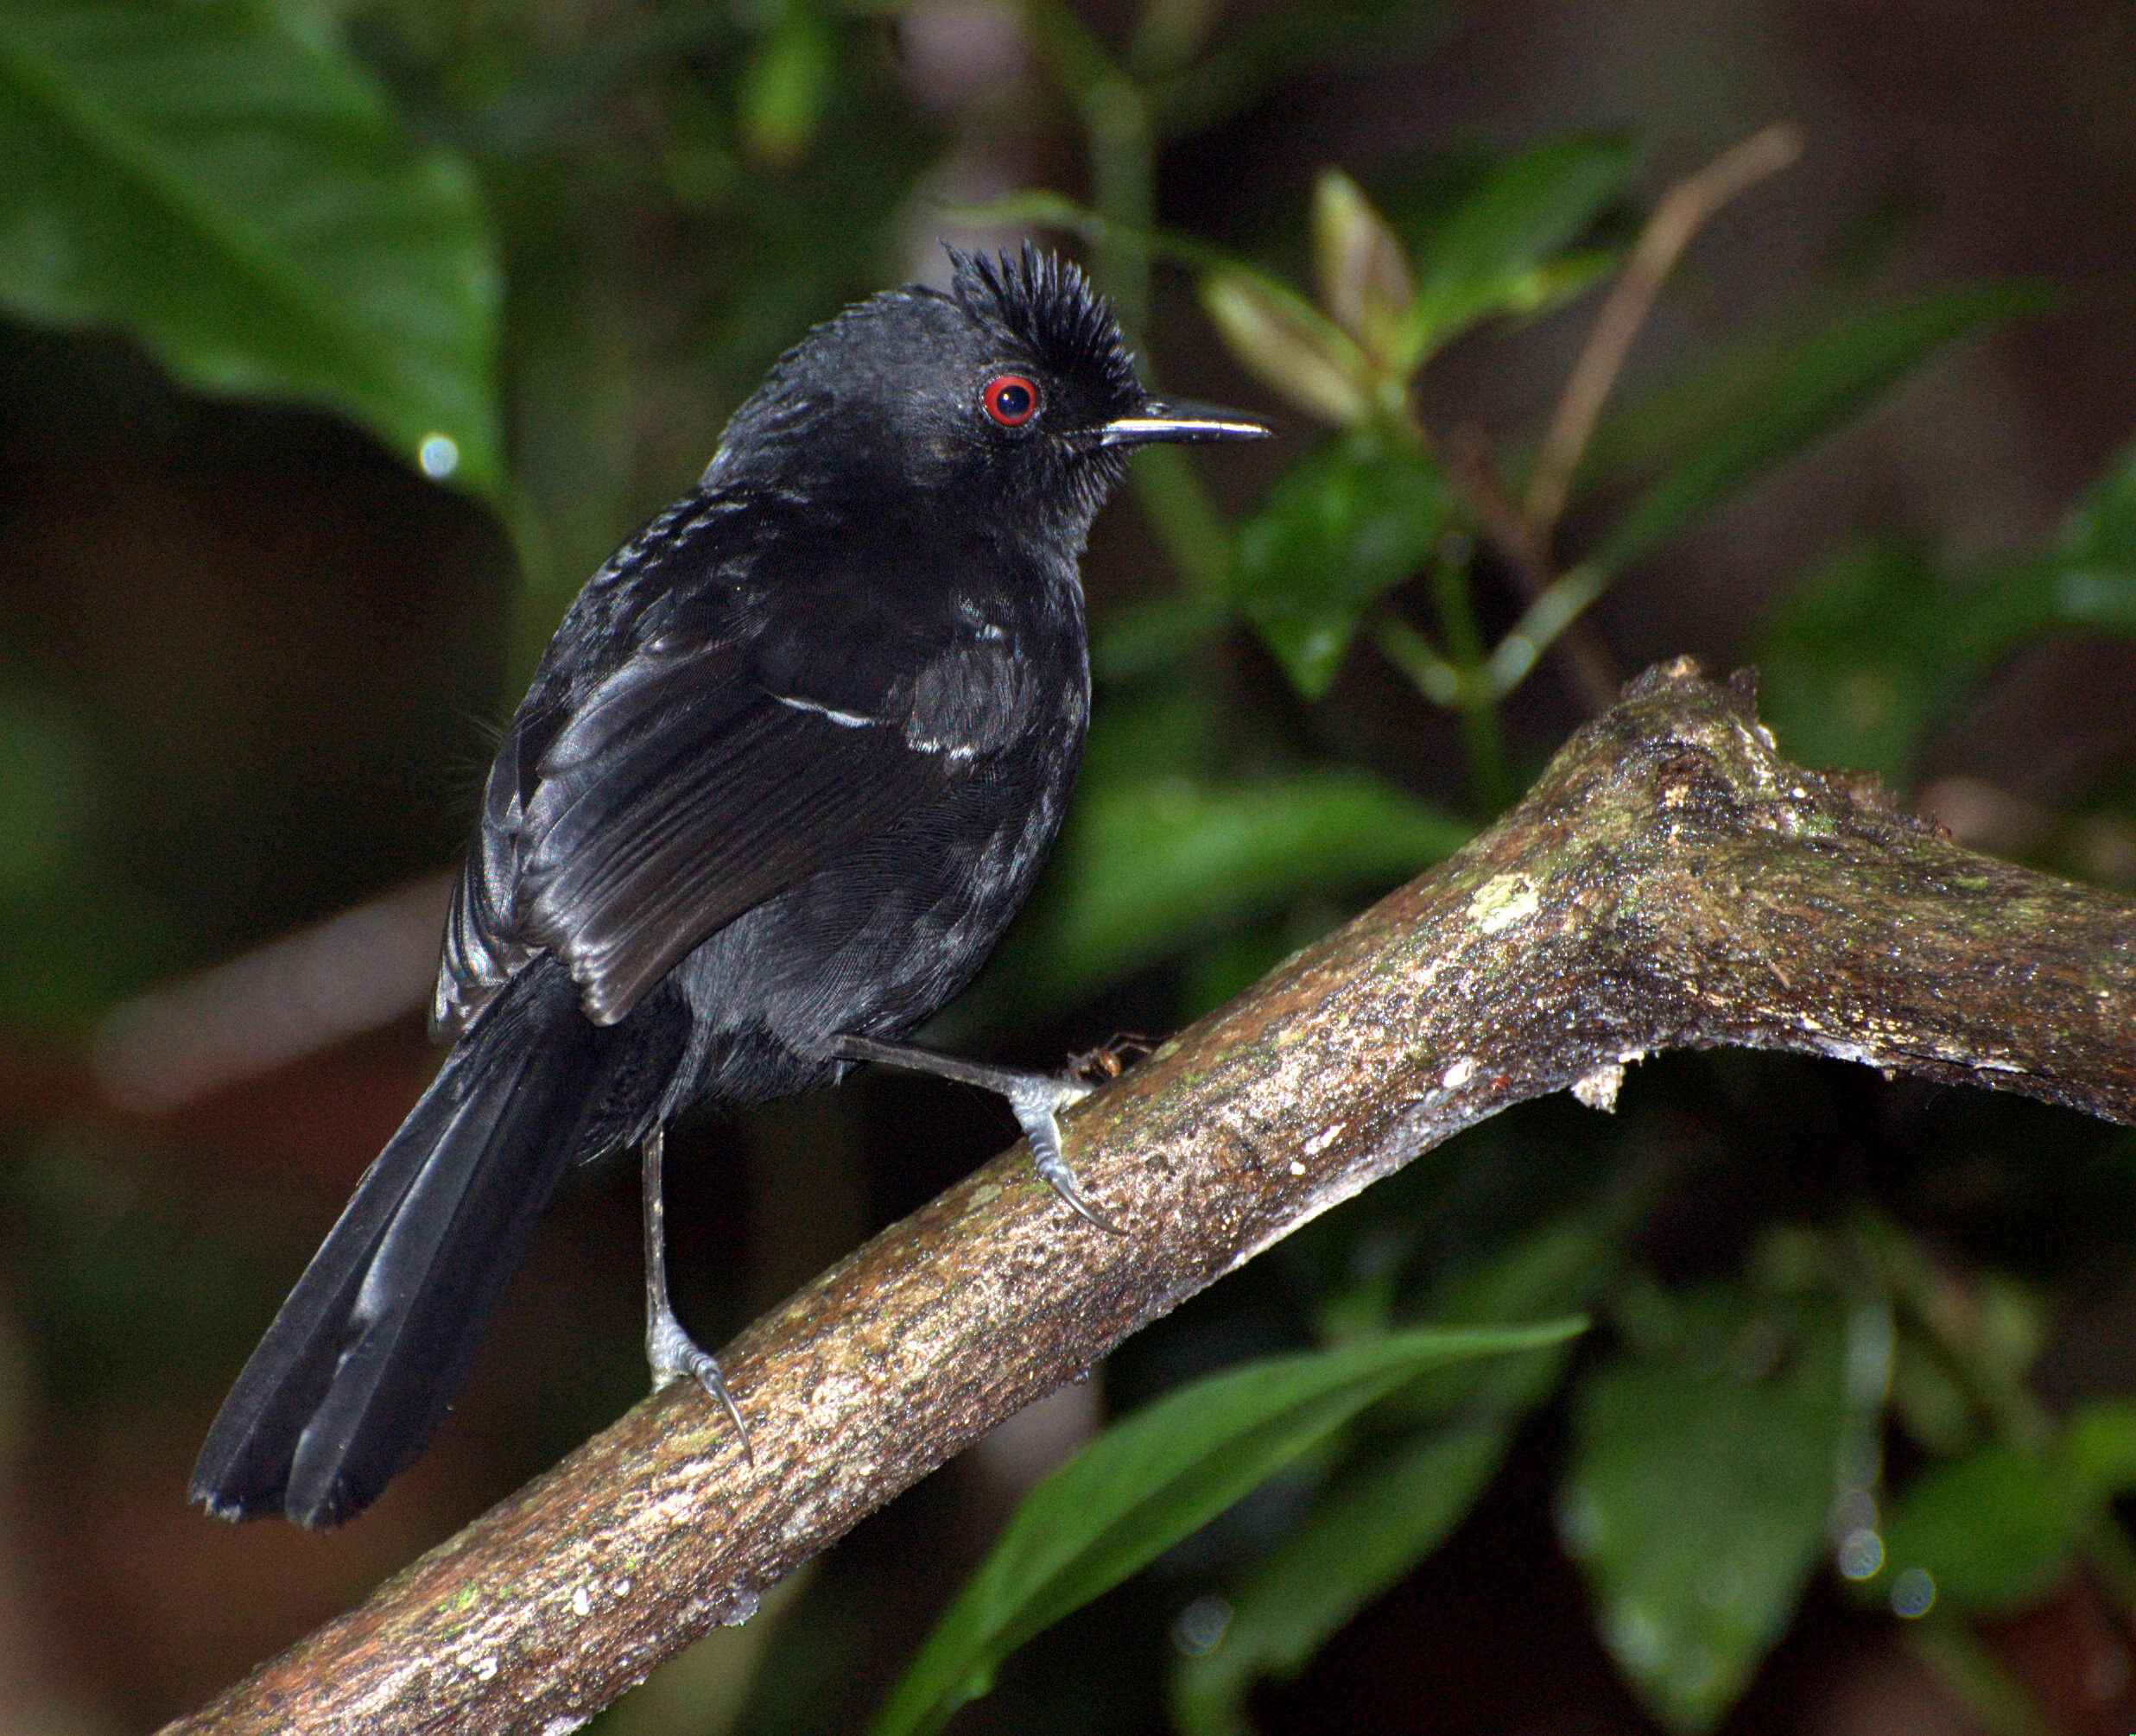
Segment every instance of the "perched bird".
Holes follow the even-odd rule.
[[[732,417],[696,491],[654,519],[591,580],[565,618],[499,747],[447,921],[433,1023],[455,1042],[440,1073],[370,1169],[234,1384],[199,1456],[191,1495],[220,1517],[280,1512],[305,1525],[333,1526],[364,1509],[434,1435],[534,1225],[574,1163],[634,1142],[643,1153],[648,1356],[656,1387],[688,1375],[741,1422],[713,1358],[694,1346],[668,1305],[660,1204],[662,1130],[694,1105],[742,1105],[834,1083],[861,1061],[929,1070],[1001,1092],[1026,1130],[1040,1172],[1070,1206],[1102,1224],[1064,1162],[1054,1113],[1087,1087],[941,1057],[898,1042],[968,983],[1025,898],[1057,830],[1085,739],[1089,682],[1078,562],[1091,523],[1138,444],[1262,436],[1252,421],[1146,394],[1112,314],[1074,266],[1025,247],[1019,257],[953,255],[949,294],[915,286],[865,301],[808,335]]]

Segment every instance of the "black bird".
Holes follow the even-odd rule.
[[[663,1128],[693,1105],[742,1105],[834,1083],[863,1060],[934,1071],[1004,1093],[1028,1134],[1039,1170],[1069,1206],[1102,1224],[1064,1163],[1054,1114],[1087,1087],[942,1058],[897,1042],[967,985],[1026,897],[1055,834],[1085,738],[1089,682],[1078,561],[1091,523],[1138,444],[1261,436],[1252,421],[1147,395],[1112,314],[1075,267],[1029,249],[996,261],[955,253],[948,295],[916,286],[876,296],[818,328],[782,358],[732,420],[696,491],[652,521],[593,577],[569,610],[501,744],[447,922],[433,1025],[456,1040],[439,1074],[370,1169],[238,1379],[202,1448],[190,1492],[219,1517],[274,1513],[327,1527],[356,1515],[416,1457],[441,1422],[500,1292],[571,1164],[633,1142],[643,1150],[648,1353],[656,1387],[689,1375],[740,1422],[713,1359],[691,1342],[667,1302],[659,1176]]]

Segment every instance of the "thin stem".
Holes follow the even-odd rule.
[[[1099,81],[1119,73],[1109,54],[1082,17],[1062,0],[1025,0],[1022,8],[1026,34],[1057,84],[1079,110]]]
[[[1512,573],[1526,601],[1532,606],[1549,594],[1562,576],[1555,570],[1545,545],[1538,542],[1499,483],[1487,440],[1480,429],[1464,427],[1455,429],[1443,443],[1445,469],[1486,538]],[[1556,645],[1575,693],[1591,714],[1598,715],[1614,702],[1621,679],[1601,642],[1581,624],[1567,623]]]
[[[1146,105],[1132,84],[1122,74],[1099,79],[1081,102],[1090,157],[1092,200],[1096,212],[1111,224],[1145,231],[1152,226],[1155,209],[1156,143]],[[1149,299],[1150,266],[1143,250],[1101,244],[1093,250],[1093,269],[1131,342],[1140,345],[1145,338]]]
[[[1800,130],[1791,123],[1777,123],[1738,144],[1664,193],[1590,329],[1585,346],[1572,370],[1543,441],[1525,497],[1524,516],[1531,542],[1543,546],[1562,511],[1574,473],[1631,346],[1670,272],[1692,237],[1715,212],[1759,180],[1796,162],[1803,146]]]
[[[1130,476],[1138,504],[1173,565],[1194,595],[1206,602],[1220,602],[1226,597],[1229,580],[1229,531],[1188,454],[1176,447],[1158,445],[1145,449],[1137,455]]]
[[[1423,634],[1399,617],[1383,613],[1373,619],[1370,628],[1375,645],[1431,703],[1451,710],[1464,706],[1468,684],[1461,671],[1440,654]]]
[[[1507,805],[1513,796],[1502,732],[1496,710],[1496,697],[1477,676],[1485,662],[1483,642],[1474,611],[1467,559],[1435,558],[1430,574],[1436,609],[1454,662],[1462,673],[1461,709],[1472,793],[1480,810],[1493,814]]]
[[[1157,140],[1146,100],[1130,78],[1119,69],[1082,19],[1058,0],[1025,0],[1024,15],[1032,41],[1083,120],[1090,162],[1092,219],[1083,231],[1091,248],[1093,272],[1131,341],[1145,345],[1150,291],[1150,237],[1155,225]],[[1228,581],[1228,531],[1188,455],[1171,448],[1156,448],[1140,454],[1131,474],[1137,498],[1176,571],[1195,596],[1207,601],[1222,598]]]
[[[1601,569],[1584,564],[1566,573],[1538,597],[1493,649],[1484,677],[1493,699],[1503,697],[1524,681],[1541,656],[1607,586],[1608,577]]]

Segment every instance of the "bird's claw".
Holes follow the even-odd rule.
[[[1004,1093],[1026,1137],[1038,1173],[1064,1203],[1095,1226],[1113,1234],[1125,1233],[1120,1226],[1100,1210],[1083,1192],[1064,1156],[1055,1112],[1090,1095],[1096,1087],[1079,1080],[1033,1075],[1022,1078]]]
[[[649,1322],[646,1346],[654,1391],[658,1392],[679,1379],[689,1378],[723,1407],[740,1438],[745,1458],[753,1465],[754,1455],[748,1429],[730,1392],[717,1359],[697,1346],[670,1310]]]

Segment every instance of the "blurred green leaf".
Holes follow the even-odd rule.
[[[122,884],[108,855],[111,800],[90,731],[44,693],[0,680],[0,1013],[18,1024],[63,1030],[79,1026],[106,1011],[113,997],[161,962],[171,938],[136,889]]]
[[[1639,1197],[1632,1189],[1614,1201],[1589,1201],[1577,1215],[1553,1221],[1468,1268],[1434,1297],[1429,1315],[1434,1322],[1451,1325],[1483,1325],[1587,1308],[1621,1265],[1625,1256],[1619,1236],[1626,1226],[1623,1200]],[[1418,1420],[1451,1416],[1481,1403],[1494,1414],[1519,1416],[1550,1397],[1558,1385],[1564,1358],[1536,1356],[1505,1359],[1484,1368],[1428,1373],[1397,1393],[1387,1408],[1392,1415]]]
[[[1231,624],[1231,612],[1218,600],[1196,592],[1177,592],[1112,608],[1093,624],[1090,653],[1093,675],[1102,683],[1119,683],[1167,670],[1195,649],[1224,630]]]
[[[2117,453],[2081,504],[2072,511],[2057,540],[2058,553],[2069,562],[2096,562],[2119,567],[2136,567],[2136,445]]]
[[[1446,526],[1451,496],[1441,471],[1419,447],[1369,426],[1328,439],[1290,468],[1257,510],[1237,528],[1233,577],[1239,604],[1305,698],[1318,699],[1331,685],[1360,619],[1374,602],[1417,573],[1429,559]]]
[[[2136,445],[2118,453],[2062,529],[2049,563],[2050,592],[2044,599],[2059,625],[2120,634],[2136,633]]]
[[[1202,305],[1216,330],[1239,364],[1298,409],[1340,427],[1360,424],[1373,412],[1376,370],[1354,339],[1286,286],[1245,267],[1211,270],[1200,280]]]
[[[1254,1727],[1245,1711],[1245,1697],[1258,1679],[1291,1679],[1352,1617],[1405,1575],[1457,1525],[1494,1473],[1512,1434],[1511,1422],[1455,1423],[1429,1431],[1324,1500],[1237,1591],[1223,1638],[1207,1652],[1183,1660],[1175,1671],[1170,1698],[1176,1726],[1185,1736],[1245,1736]]]
[[[1996,662],[2025,643],[2051,630],[2136,634],[2136,451],[2118,455],[2085,503],[2073,513],[2052,555],[2005,562],[1965,579],[1939,580],[1917,550],[1889,542],[1844,549],[1797,584],[1777,605],[1756,643],[1761,713],[1794,757],[1813,763],[1873,770],[1902,788],[1923,734]]]
[[[2103,1500],[2136,1491],[2136,1398],[2117,1397],[2087,1401],[2073,1409],[2063,1429],[2062,1446],[2064,1461],[2072,1478],[2095,1499]]]
[[[1891,1411],[1916,1444],[1935,1456],[1949,1456],[1972,1445],[1981,1431],[1970,1399],[1935,1348],[1914,1332],[1903,1330],[1898,1334],[1889,1397]]]
[[[1409,263],[1401,245],[1360,188],[1340,170],[1328,169],[1318,178],[1313,202],[1313,229],[1316,277],[1323,306],[1384,370],[1405,374],[1413,362],[1404,342],[1416,296]]]
[[[1621,516],[1588,562],[1610,575],[1648,553],[1692,522],[1838,428],[1941,346],[1991,323],[2035,315],[2052,307],[2057,297],[2050,287],[2022,282],[1968,284],[1845,315],[1749,369],[1726,419],[1699,432],[1676,462]]]
[[[1338,897],[1391,884],[1452,852],[1471,835],[1473,827],[1365,773],[1339,766],[1309,769],[1229,786],[1182,773],[1141,779],[1106,776],[1093,764],[1064,829],[1049,884],[1039,906],[1005,947],[983,993],[989,1009],[1027,1018],[1064,1009],[1145,965],[1299,896]]]
[[[30,689],[0,685],[0,915],[39,894],[58,890],[79,871],[79,858],[96,815],[99,797],[88,733]]]
[[[0,18],[0,301],[23,318],[64,326],[113,325],[127,332],[192,387],[282,398],[333,409],[372,431],[404,459],[485,492],[500,480],[494,376],[498,277],[471,174],[455,157],[404,138],[385,99],[315,10],[219,0],[181,5],[149,0],[16,0]]]
[[[2035,1600],[2066,1564],[2078,1536],[2095,1509],[2057,1461],[2048,1454],[2004,1443],[1991,1443],[1962,1458],[1934,1466],[1906,1485],[1886,1517],[1883,1572],[1873,1584],[1882,1588],[1899,1574],[1918,1569],[1931,1576],[1937,1606],[1956,1613],[2004,1614]]]
[[[1935,636],[1938,587],[1918,548],[1880,541],[1845,548],[1798,582],[1780,602],[1756,643],[1760,714],[1791,757],[1807,764],[1874,770],[1897,788],[1903,788],[1916,744],[1951,679],[1922,635]]]
[[[1420,359],[1482,319],[1500,312],[1531,313],[1592,281],[1607,257],[1586,256],[1575,273],[1549,257],[1577,240],[1607,204],[1619,193],[1637,159],[1637,148],[1625,136],[1574,136],[1544,142],[1492,168],[1462,200],[1408,236],[1421,273],[1413,314],[1412,353]]]
[[[1107,1430],[1030,1492],[986,1561],[941,1620],[872,1726],[878,1736],[937,1729],[960,1704],[986,1691],[998,1664],[1018,1645],[1121,1581],[1226,1510],[1283,1467],[1388,1392],[1427,1368],[1459,1359],[1532,1350],[1560,1342],[1581,1329],[1577,1321],[1522,1327],[1421,1330],[1330,1352],[1277,1359],[1225,1372],[1171,1393]]]
[[[1391,1396],[1378,1415],[1424,1421],[1428,1426],[1337,1485],[1249,1576],[1232,1597],[1233,1615],[1216,1646],[1177,1665],[1171,1686],[1176,1724],[1188,1736],[1230,1736],[1250,1729],[1245,1697],[1262,1676],[1290,1679],[1356,1613],[1413,1569],[1458,1524],[1491,1479],[1521,1418],[1557,1389],[1571,1346],[1558,1345],[1491,1361],[1429,1370]],[[1430,1317],[1439,1326],[1484,1326],[1584,1306],[1619,1260],[1610,1211],[1598,1222],[1591,1212],[1548,1225],[1465,1273],[1436,1299]]]
[[[1313,67],[1339,55],[1368,55],[1378,63],[1401,53],[1405,42],[1436,29],[1447,8],[1443,0],[1316,0],[1311,4],[1238,9],[1237,24],[1222,31],[1213,50],[1167,78],[1160,71],[1145,86],[1147,98],[1165,136],[1175,136],[1212,125],[1271,87],[1295,80]]]
[[[777,25],[757,43],[745,65],[738,94],[741,134],[753,155],[773,162],[785,162],[800,155],[812,142],[833,83],[835,43],[828,28],[809,6],[789,4]]]
[[[1632,1346],[1594,1370],[1580,1386],[1575,1403],[1575,1442],[1560,1509],[1561,1532],[1595,1590],[1604,1642],[1643,1701],[1672,1730],[1704,1732],[1725,1715],[1783,1631],[1823,1545],[1835,1466],[1846,1422],[1842,1321],[1837,1306],[1819,1296],[1765,1301],[1719,1288],[1692,1297],[1652,1300]]]

